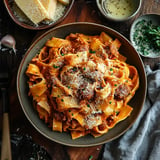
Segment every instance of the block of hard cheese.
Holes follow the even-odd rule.
[[[15,0],[15,1],[17,5],[24,13],[34,24],[37,24],[48,17],[49,16],[45,8],[39,0]]]
[[[49,19],[53,20],[56,8],[57,4],[57,0],[39,0],[46,10],[48,14],[48,19]]]

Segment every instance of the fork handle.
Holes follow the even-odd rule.
[[[3,124],[2,128],[3,126],[2,131],[2,139],[1,154],[1,160],[10,160],[12,159],[11,152],[11,145],[10,136],[9,121],[8,106],[8,100],[7,89],[5,88],[1,88],[2,96],[3,113],[3,122],[2,126]]]

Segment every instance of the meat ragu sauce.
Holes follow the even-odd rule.
[[[68,40],[70,40],[72,45],[72,50],[73,48],[72,53],[75,53],[83,51],[88,51],[89,49],[89,48],[88,44],[83,41],[74,34],[70,34],[70,37],[69,35]]]
[[[124,97],[127,97],[130,92],[130,88],[125,84],[121,84],[123,85],[118,86],[115,91],[114,98],[117,100],[122,100],[126,98]]]
[[[125,119],[131,114],[132,110],[128,103],[135,93],[139,85],[139,76],[135,67],[130,65],[125,62],[126,58],[118,52],[121,45],[120,41],[117,39],[113,39],[103,31],[100,35],[90,36],[78,33],[69,35],[64,39],[53,37],[45,43],[45,46],[41,49],[40,54],[36,55],[29,64],[26,73],[29,78],[28,82],[29,86],[29,95],[33,97],[33,101],[41,119],[44,119],[47,124],[51,127],[53,131],[66,132],[71,133],[72,139],[75,139],[88,134],[92,134],[95,138],[108,132],[108,130],[112,128],[120,121]]]
[[[64,73],[62,78],[60,79],[63,85],[64,85],[69,88],[70,88],[70,86],[74,87],[74,94],[77,98],[79,101],[84,100],[90,100],[94,98],[95,97],[95,93],[94,92],[95,86],[99,86],[101,82],[100,79],[101,73],[97,71],[96,70],[91,72],[87,74],[86,69],[85,67],[80,67],[76,68],[72,68],[68,71]],[[99,79],[99,81],[96,80]]]

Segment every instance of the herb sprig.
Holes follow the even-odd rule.
[[[152,21],[144,20],[144,19],[140,21],[135,25],[135,31],[133,35],[133,39],[136,47],[136,50],[142,54],[147,56],[149,55],[153,55],[154,53],[154,56],[160,54],[160,26],[156,25],[154,25]]]
[[[151,36],[151,40],[152,40],[156,47],[160,48],[160,26],[151,26],[153,27],[149,27],[148,32],[149,36]]]

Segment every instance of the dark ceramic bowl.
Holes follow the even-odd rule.
[[[80,23],[73,23],[53,28],[42,35],[32,44],[26,53],[19,67],[17,79],[17,89],[19,100],[21,104],[23,110],[26,116],[33,126],[44,136],[55,142],[66,145],[71,146],[83,147],[99,145],[113,140],[121,135],[127,131],[133,124],[137,118],[142,108],[145,99],[146,91],[146,77],[143,64],[141,58],[133,47],[127,39],[117,32],[110,28],[92,23],[78,22]],[[127,63],[134,65],[137,69],[139,73],[140,79],[140,86],[136,93],[134,97],[129,103],[133,108],[133,110],[130,117],[119,123],[112,129],[107,133],[97,138],[92,137],[94,136],[88,135],[78,139],[72,140],[69,133],[61,133],[53,131],[49,128],[47,126],[44,121],[40,120],[36,110],[34,109],[31,101],[28,96],[28,91],[27,78],[25,74],[26,69],[28,64],[31,60],[38,52],[44,45],[47,40],[54,36],[60,38],[64,38],[71,33],[75,33],[77,32],[89,35],[99,35],[102,31],[105,32],[114,38],[118,38],[122,44],[120,51],[123,55],[127,57]]]
[[[137,29],[140,32],[139,35],[141,39],[140,41],[142,41],[142,38],[143,36],[144,38],[143,39],[146,39],[144,36],[143,32],[145,32],[141,28],[142,21],[145,21],[145,23],[150,23],[157,26],[160,26],[160,14],[146,14],[144,15],[143,15],[137,18],[133,23],[130,30],[130,39],[132,44],[140,55],[144,57],[151,58],[159,58],[160,56],[160,48],[156,50],[155,49],[153,50],[149,50],[151,49],[153,44],[149,44],[149,47],[148,47],[145,45],[149,43],[148,42],[141,44],[136,42],[135,37],[136,35],[137,37]],[[144,54],[144,51],[142,50],[141,49],[142,46],[144,50],[144,46],[145,47],[148,54]],[[150,25],[144,24],[148,26]]]
[[[107,0],[96,0],[97,6],[102,15],[108,20],[116,22],[121,22],[129,20],[133,18],[139,11],[141,7],[142,1],[143,0],[130,0],[134,2],[133,3],[134,7],[132,13],[125,17],[120,17],[115,15],[114,18],[112,15],[111,17],[110,11],[107,10],[105,6],[105,4]],[[115,4],[115,6],[118,5],[113,2],[112,3],[112,4],[112,5]],[[119,7],[119,8],[123,8],[121,7],[123,6]],[[119,9],[118,12],[120,13]],[[126,8],[123,9],[126,10]],[[117,3],[116,0],[115,2]]]
[[[14,1],[15,0],[3,0],[4,2],[4,4],[10,16],[15,23],[24,28],[32,30],[41,30],[50,28],[63,21],[70,11],[73,5],[74,1],[75,0],[70,0],[70,4],[65,7],[65,9],[63,6],[63,11],[62,15],[58,14],[57,17],[58,17],[55,21],[51,22],[52,21],[48,22],[42,22],[37,25],[33,24],[16,5]]]

